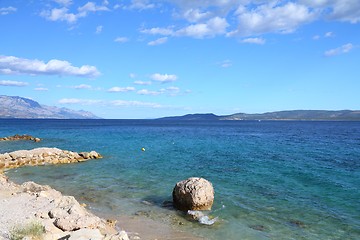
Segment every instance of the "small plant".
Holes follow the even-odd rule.
[[[25,237],[30,237],[30,239],[36,240],[40,240],[45,232],[45,229],[43,225],[37,222],[32,222],[25,225],[17,226],[13,228],[10,232],[10,240],[21,240]]]

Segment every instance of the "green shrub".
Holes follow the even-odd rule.
[[[13,240],[21,240],[25,237],[31,237],[31,239],[38,240],[42,239],[43,234],[45,233],[45,229],[43,225],[37,222],[33,222],[23,225],[14,227],[10,232],[10,239]]]

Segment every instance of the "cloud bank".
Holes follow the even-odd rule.
[[[76,67],[67,61],[60,60],[54,59],[45,62],[35,59],[30,59],[20,58],[13,56],[0,56],[0,74],[6,74],[11,75],[16,74],[39,75],[48,75],[69,76],[86,77],[93,78],[99,76],[100,74],[96,67],[88,65],[84,65],[80,67]]]

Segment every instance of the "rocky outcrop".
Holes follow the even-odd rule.
[[[0,240],[3,237],[7,238],[7,233],[15,224],[24,223],[30,220],[41,224],[45,230],[45,234],[42,239],[48,240],[59,239],[89,239],[122,240],[129,240],[125,231],[117,232],[113,227],[108,225],[106,221],[96,216],[83,207],[73,196],[64,196],[59,192],[50,187],[37,184],[33,182],[27,182],[21,185],[14,184],[8,180],[5,176],[0,174],[0,217]]]
[[[0,141],[11,141],[24,140],[28,140],[36,142],[40,142],[41,140],[40,138],[34,137],[33,136],[24,134],[25,135],[20,135],[16,134],[16,135],[0,138]]]
[[[79,153],[71,151],[63,150],[56,148],[38,148],[30,150],[21,150],[8,153],[0,154],[0,170],[3,169],[14,168],[26,165],[36,166],[37,165],[55,164],[74,163],[86,161],[92,159],[98,159],[103,157],[100,154],[94,151],[88,152],[81,152]]]
[[[178,182],[175,186],[173,190],[173,201],[174,205],[177,209],[185,211],[190,210],[211,210],[212,205],[214,200],[214,190],[212,185],[208,180],[201,178],[194,177]]]

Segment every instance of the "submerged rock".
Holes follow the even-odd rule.
[[[210,182],[203,178],[192,177],[182,181],[178,182],[175,186],[172,193],[173,197],[173,201],[174,205],[177,209],[185,211],[190,210],[210,210],[213,204],[214,198],[214,190],[212,185]]]

